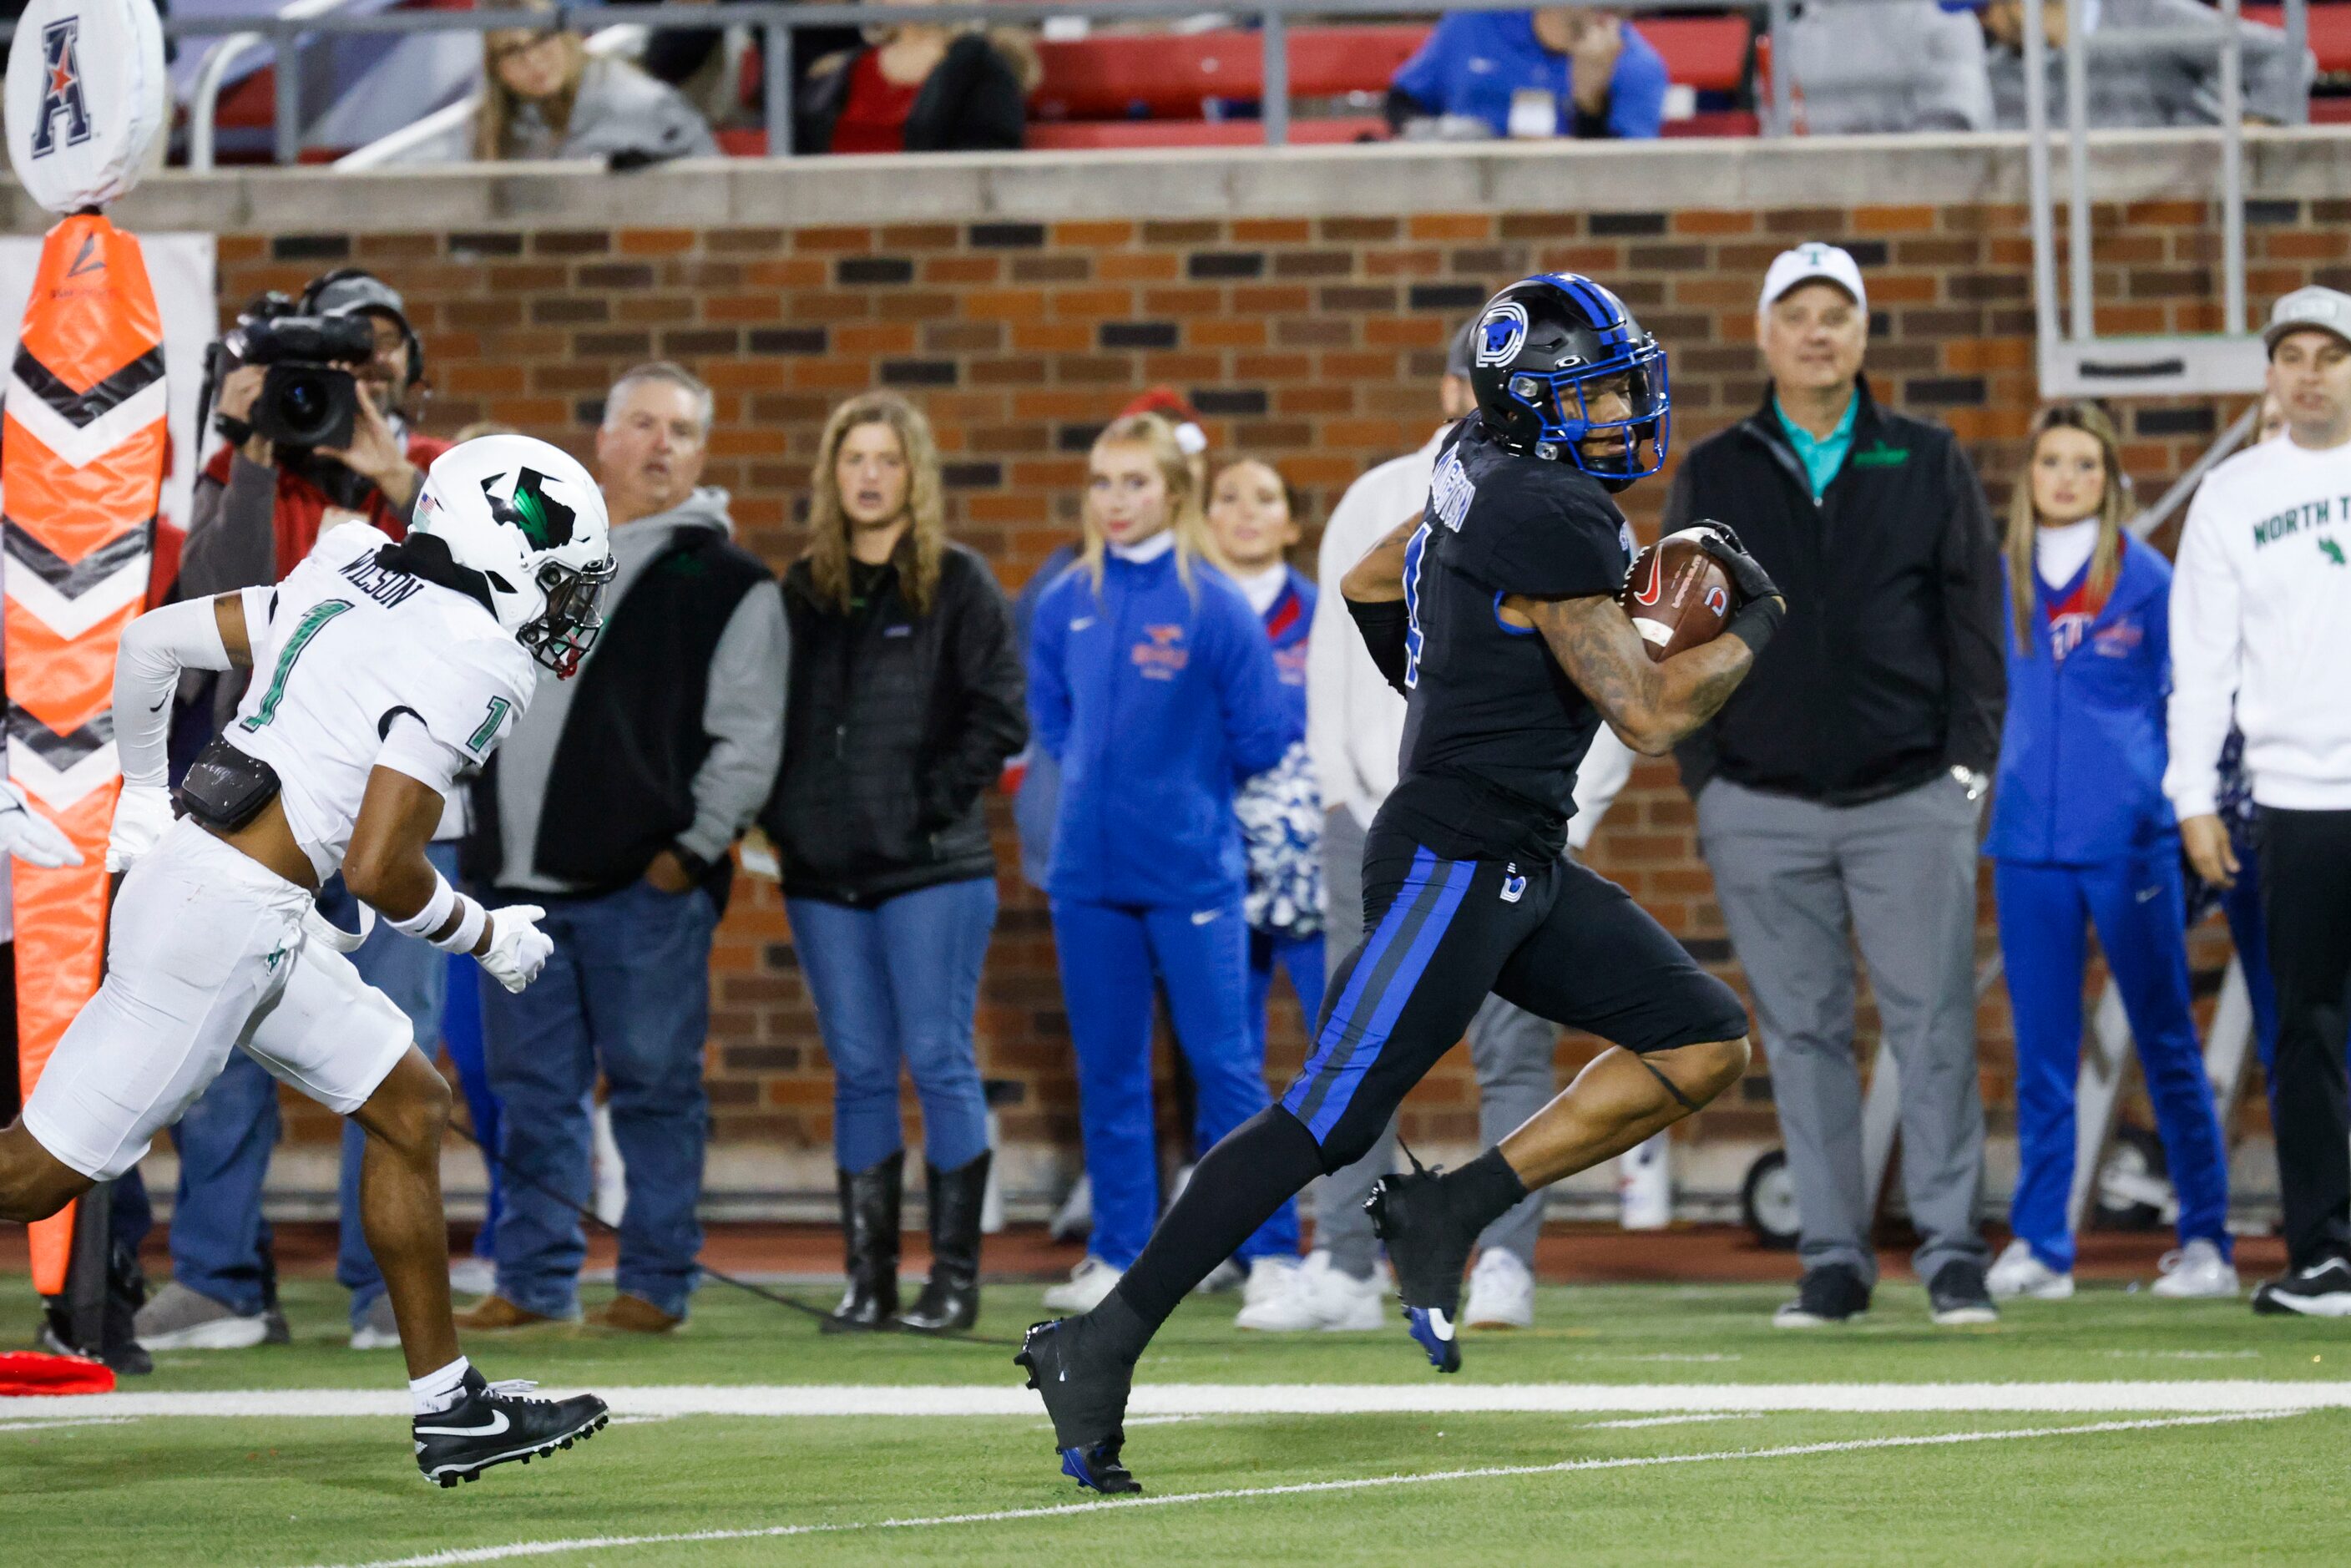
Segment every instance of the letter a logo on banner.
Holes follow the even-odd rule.
[[[91,138],[93,128],[83,89],[78,46],[80,18],[69,16],[49,23],[43,30],[43,57],[46,77],[30,149],[32,158],[47,157],[57,149],[57,120],[61,115],[66,122],[66,145],[79,146]]]

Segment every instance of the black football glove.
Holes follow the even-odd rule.
[[[1699,534],[1698,542],[1702,549],[1722,566],[1741,596],[1741,603],[1752,603],[1769,597],[1785,597],[1758,561],[1743,548],[1729,525],[1711,519],[1702,519],[1689,527]]]

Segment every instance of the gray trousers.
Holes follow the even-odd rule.
[[[1848,1265],[1874,1285],[1876,1274],[1863,1163],[1862,1089],[1855,1051],[1855,943],[1868,967],[1886,1049],[1899,1067],[1901,1177],[1913,1221],[1924,1239],[1913,1260],[1922,1281],[1955,1259],[1983,1262],[1988,1253],[1976,1225],[1985,1135],[1977,1067],[1973,977],[1978,810],[1957,780],[1942,777],[1896,797],[1841,808],[1753,790],[1718,778],[1698,798],[1698,831],[1733,947],[1750,982],[1799,1211],[1802,1266]]]
[[[1557,1026],[1489,995],[1468,1026],[1467,1037],[1480,1092],[1479,1129],[1482,1142],[1489,1147],[1539,1112],[1556,1094]],[[1334,1265],[1359,1280],[1371,1276],[1378,1248],[1363,1205],[1375,1181],[1395,1168],[1396,1125],[1393,1118],[1372,1150],[1357,1162],[1318,1181],[1312,1197],[1316,1248],[1330,1251]],[[1365,832],[1350,811],[1341,808],[1328,813],[1322,840],[1326,908],[1325,947],[1330,974],[1363,939],[1362,866]],[[1537,1191],[1493,1222],[1480,1234],[1480,1246],[1507,1249],[1532,1267],[1544,1194]]]

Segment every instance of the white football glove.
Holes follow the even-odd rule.
[[[85,857],[68,837],[42,813],[32,809],[24,789],[13,780],[0,781],[0,851],[38,867],[52,868],[83,865]]]
[[[482,968],[511,993],[519,993],[538,977],[552,949],[552,940],[534,924],[546,914],[541,906],[526,904],[506,906],[487,912],[491,936],[487,950],[478,960]]]
[[[109,873],[126,871],[151,850],[175,819],[169,790],[162,786],[124,785],[111,823],[105,866]]]

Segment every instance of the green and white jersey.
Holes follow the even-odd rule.
[[[291,830],[322,878],[340,866],[372,770],[381,761],[441,788],[460,770],[481,766],[518,720],[537,685],[537,667],[528,651],[479,602],[461,592],[375,563],[389,538],[371,526],[355,520],[321,534],[311,554],[266,597],[266,621],[257,622],[250,610],[264,591],[247,593],[252,681],[224,739],[276,769]]]

